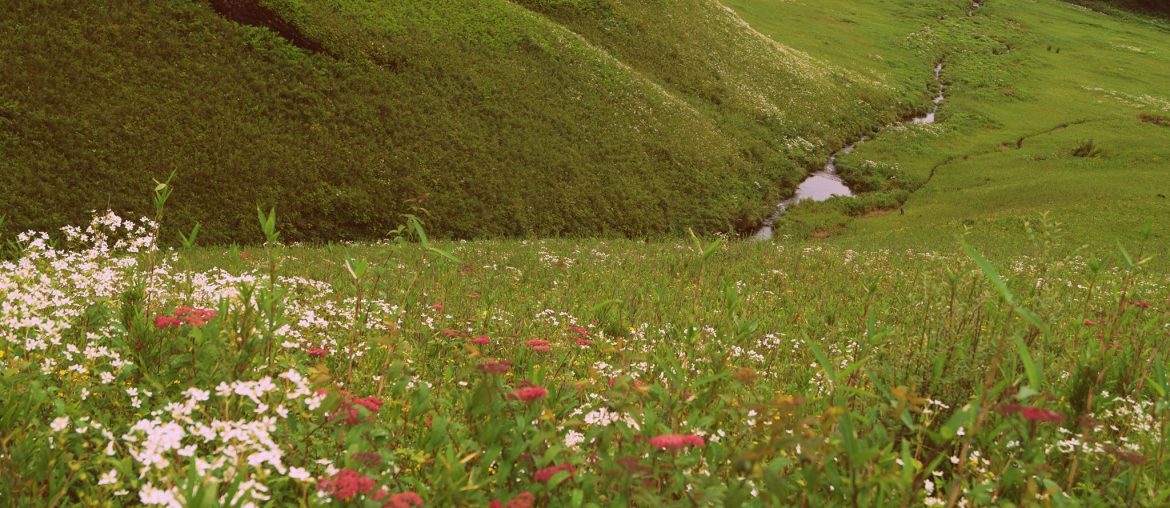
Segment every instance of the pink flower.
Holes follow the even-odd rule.
[[[444,304],[440,302],[441,303],[436,303],[431,306],[431,308],[437,311],[443,311],[445,308]]]
[[[390,496],[388,500],[383,506],[382,508],[403,508],[420,507],[424,506],[422,498],[416,493],[412,491],[407,491],[405,492],[397,493]]]
[[[551,349],[549,345],[550,344],[548,340],[540,339],[531,339],[525,343],[528,347],[535,351],[550,351]]]
[[[486,335],[482,335],[476,337],[471,340],[471,343],[481,345],[485,345],[489,344],[489,337]]]
[[[547,391],[545,388],[538,386],[529,386],[517,389],[510,394],[508,398],[523,400],[521,401],[530,402],[537,399],[547,397]]]
[[[331,477],[321,479],[318,483],[317,487],[319,491],[329,494],[343,501],[348,501],[360,494],[366,494],[374,490],[376,483],[371,479],[352,469],[345,469],[338,472]]]
[[[571,477],[575,472],[577,468],[565,462],[564,464],[546,467],[538,471],[534,474],[534,481],[542,483],[548,482],[553,476],[562,471],[567,471]]]
[[[177,308],[174,312],[174,316],[179,319],[185,324],[198,328],[203,326],[212,319],[217,316],[217,311],[210,309],[206,309],[194,308],[185,306]]]
[[[328,355],[328,350],[322,347],[310,347],[307,351],[308,356],[313,357],[323,357]]]
[[[380,409],[382,402],[378,397],[371,396],[363,398],[354,398],[353,395],[347,392],[342,392],[342,396],[345,400],[342,407],[337,412],[330,415],[329,420],[335,420],[344,416],[344,423],[352,425],[362,422],[361,413],[357,407],[365,408],[370,413],[377,413]]]
[[[704,446],[705,442],[703,438],[697,435],[691,434],[687,435],[675,434],[666,434],[653,437],[649,440],[651,445],[662,450],[678,450],[689,446],[700,447]]]
[[[372,413],[377,413],[382,405],[382,401],[377,397],[373,396],[354,400],[352,404],[362,406]]]
[[[184,306],[176,309],[171,316],[157,316],[155,322],[155,326],[160,329],[170,328],[174,329],[179,327],[184,324],[191,326],[195,328],[200,328],[208,323],[212,319],[217,316],[217,311],[210,309],[201,309]]]
[[[452,329],[446,329],[439,332],[443,335],[449,337],[456,337],[460,335],[460,332],[457,331]]]
[[[1056,412],[1034,407],[1025,407],[1020,409],[1020,414],[1026,419],[1032,421],[1036,421],[1048,423],[1059,423],[1066,419],[1064,415]]]
[[[577,344],[583,346],[590,346],[592,343],[588,340],[581,338],[577,338],[579,339],[576,339]]]
[[[591,334],[587,329],[577,326],[575,326],[571,328],[572,331],[580,335],[585,335],[587,336]]]

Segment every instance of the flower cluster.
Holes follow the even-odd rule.
[[[685,435],[679,434],[665,434],[650,438],[649,443],[654,447],[663,450],[678,450],[690,447],[701,447],[705,445],[704,439],[698,435],[692,434]]]
[[[211,309],[202,309],[185,306],[176,308],[172,315],[161,315],[156,317],[155,322],[155,326],[160,329],[170,328],[174,329],[184,325],[194,328],[201,328],[218,315],[218,311]]]

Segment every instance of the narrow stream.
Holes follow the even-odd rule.
[[[857,145],[870,139],[867,135],[862,137],[831,154],[823,169],[808,176],[797,188],[794,195],[778,204],[777,209],[762,225],[752,238],[769,241],[773,235],[773,223],[792,205],[803,200],[823,201],[835,196],[853,196],[852,192],[837,173],[836,163],[838,156],[852,152]],[[925,114],[910,120],[910,124],[921,125],[934,123],[939,109],[945,98],[945,87],[942,82],[941,75],[944,65],[940,62],[934,69],[934,79],[939,91],[937,96],[933,99],[931,110]],[[979,6],[978,1],[974,5]]]

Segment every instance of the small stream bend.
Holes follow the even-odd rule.
[[[792,196],[779,203],[775,212],[764,221],[760,229],[752,237],[756,239],[767,240],[772,239],[775,220],[785,213],[789,207],[798,202],[806,200],[823,201],[836,196],[852,196],[853,193],[837,173],[836,161],[840,155],[852,152],[858,144],[868,141],[871,137],[863,136],[831,154],[822,169],[809,175],[797,188]],[[933,98],[931,110],[920,116],[910,119],[908,123],[915,125],[922,125],[934,123],[941,104],[945,101],[945,86],[940,77],[944,68],[944,63],[938,63],[934,69],[934,80],[938,88],[938,94]],[[881,130],[907,123],[901,122],[886,127]]]

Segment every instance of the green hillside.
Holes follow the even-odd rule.
[[[638,1],[552,2],[484,0],[449,2],[294,1],[216,1],[219,12],[253,13],[243,21],[276,27],[284,33],[233,22],[206,3],[175,1],[133,3],[18,2],[0,14],[0,60],[6,63],[0,78],[0,196],[10,229],[46,228],[83,219],[90,209],[144,211],[140,198],[156,179],[177,172],[171,224],[184,229],[201,222],[208,242],[253,240],[254,206],[278,206],[290,240],[328,240],[383,237],[407,212],[422,213],[434,234],[463,238],[508,235],[654,235],[692,227],[705,232],[751,227],[802,175],[806,166],[857,133],[883,124],[925,97],[814,59],[763,37],[716,2],[693,0],[666,11]]]
[[[1170,21],[1146,0],[13,0],[0,9],[0,442],[0,506],[463,507],[1170,507]],[[727,234],[752,232],[766,216],[774,236],[765,242]],[[812,181],[825,183],[824,201],[802,200]]]
[[[863,206],[867,197],[802,204],[784,217],[779,231],[793,238],[831,237],[830,241],[849,248],[917,248],[953,245],[955,235],[965,234],[1004,253],[1029,252],[1029,232],[1045,213],[1075,245],[1110,246],[1116,241],[1135,242],[1143,228],[1152,223],[1156,246],[1166,245],[1170,221],[1170,65],[1170,23],[1123,13],[1103,13],[1058,0],[986,2],[969,17],[954,17],[918,27],[911,37],[942,48],[947,96],[935,124],[902,126],[887,130],[839,160],[839,167],[856,191],[912,190],[901,213],[896,209],[876,212]],[[904,3],[895,1],[791,3],[756,0],[735,0],[728,2],[769,36],[828,61],[842,61],[839,45],[823,43],[843,39],[873,41],[866,47],[883,60],[904,60],[901,41],[880,34],[904,32],[915,18],[888,15]],[[826,19],[835,16],[859,21],[831,37],[819,30],[805,30],[798,37],[778,19]]]

